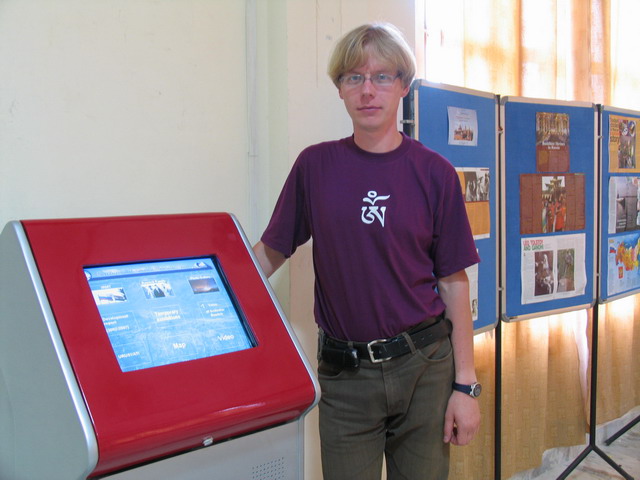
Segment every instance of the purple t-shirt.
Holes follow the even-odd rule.
[[[317,324],[330,336],[344,340],[363,341],[391,337],[443,311],[446,307],[435,290],[437,278],[450,275],[479,262],[467,217],[459,180],[453,167],[445,158],[403,134],[402,144],[395,150],[384,154],[373,154],[360,149],[351,137],[308,147],[298,157],[280,195],[270,222],[262,238],[263,243],[288,257],[313,236],[313,258],[316,278],[314,311]]]

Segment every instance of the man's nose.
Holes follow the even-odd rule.
[[[365,78],[362,85],[362,93],[373,94],[374,90],[375,92],[375,87],[371,79],[366,77]]]

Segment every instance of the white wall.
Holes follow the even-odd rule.
[[[0,0],[0,227],[14,219],[221,211],[235,212],[252,242],[256,241],[266,225],[282,185],[297,154],[309,144],[351,135],[351,124],[336,90],[325,73],[329,54],[339,35],[367,21],[390,21],[402,29],[411,44],[415,37],[415,0],[55,0]],[[315,363],[316,329],[312,316],[312,265],[308,244],[271,281],[310,359]],[[316,410],[308,417],[306,435],[306,480],[321,479]]]
[[[1,0],[0,5],[0,203],[0,225],[11,219],[168,213],[225,210],[235,212],[242,221],[249,218],[245,70],[245,4],[236,0],[184,0],[178,1],[130,0]]]

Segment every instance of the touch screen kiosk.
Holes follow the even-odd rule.
[[[235,218],[227,213],[9,222],[0,237],[0,477],[5,480],[146,479],[197,480],[201,479],[240,480],[295,479],[303,478],[303,422],[305,414],[318,402],[318,384]]]

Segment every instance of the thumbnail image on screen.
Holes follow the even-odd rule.
[[[150,262],[83,267],[94,299],[121,370],[126,372],[198,359],[253,348],[256,344],[246,321],[236,302],[216,257],[195,258],[154,261]]]

